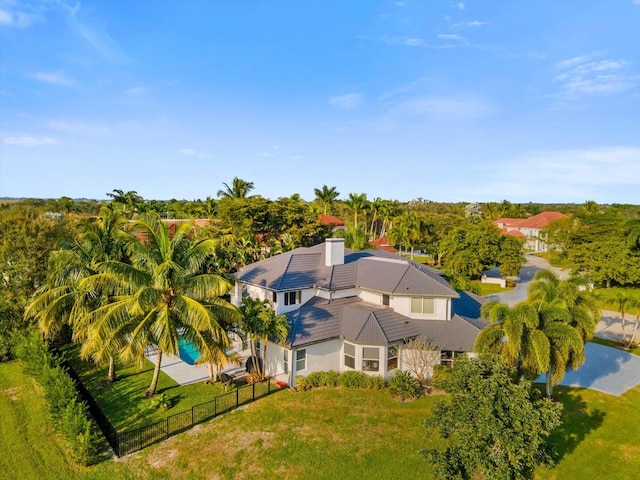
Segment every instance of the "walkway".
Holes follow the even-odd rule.
[[[190,365],[178,357],[170,355],[164,354],[161,363],[161,370],[180,385],[186,385],[206,381],[209,377],[207,364],[202,364]],[[241,357],[241,366],[231,365],[221,371],[232,376],[237,376],[245,372],[244,364],[250,355],[250,349],[237,352]],[[157,361],[157,352],[153,351],[146,355],[147,359],[155,365]]]
[[[577,370],[567,372],[559,385],[587,388],[618,396],[640,384],[640,357],[621,350],[589,342],[585,346],[585,363]],[[545,383],[546,375],[541,375],[536,382]]]

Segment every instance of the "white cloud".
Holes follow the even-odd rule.
[[[640,84],[640,76],[626,73],[631,64],[623,59],[612,59],[596,60],[601,54],[596,52],[575,57],[556,63],[556,68],[562,72],[554,77],[554,82],[561,84],[562,95],[565,99],[572,98],[582,95],[610,95],[627,91]]]
[[[91,19],[86,18],[85,12],[81,10],[81,5],[79,2],[74,8],[67,7],[69,14],[69,24],[73,32],[92,46],[102,58],[111,63],[119,64],[128,59],[121,50],[119,46],[106,30],[106,25],[102,23],[96,26],[91,25]],[[82,20],[78,17],[85,16]]]
[[[50,145],[55,145],[59,143],[55,138],[47,137],[38,137],[26,135],[21,136],[13,136],[5,138],[4,141],[5,144],[10,145],[26,147],[34,147]]]
[[[402,100],[391,105],[389,111],[393,114],[399,114],[403,116],[424,117],[434,121],[454,121],[469,120],[488,116],[494,113],[496,109],[488,102],[478,97],[467,95],[445,96],[418,96]]]
[[[125,95],[130,96],[141,96],[145,94],[146,90],[142,87],[134,87],[124,91]]]
[[[509,198],[513,201],[525,201],[538,200],[579,202],[591,198],[605,200],[616,196],[611,193],[617,188],[630,189],[640,192],[640,147],[609,147],[602,148],[530,152],[505,164],[481,165],[483,175],[492,180],[476,182],[479,186],[471,192],[478,198]]]
[[[438,38],[448,40],[450,40],[461,41],[465,39],[461,36],[457,34],[437,34]]]
[[[197,151],[190,148],[185,148],[177,152],[181,155],[195,157],[202,159],[204,159],[212,157],[212,155],[208,153],[200,151]]]
[[[77,83],[75,80],[63,73],[45,72],[40,72],[32,75],[32,77],[42,82],[61,87],[70,87],[76,85]]]
[[[365,102],[364,98],[361,94],[357,93],[350,93],[344,95],[331,97],[329,100],[329,103],[339,109],[344,110],[351,110],[359,108],[364,106]]]
[[[28,12],[17,10],[11,2],[3,2],[4,4],[0,10],[0,25],[19,28],[25,28],[30,26],[41,19],[41,16],[36,12]]]
[[[456,4],[455,3],[454,7],[460,10],[465,10],[465,4],[461,2]]]
[[[406,3],[399,1],[395,3],[397,6],[404,7],[406,6]],[[640,1],[640,0],[637,0],[639,1]]]
[[[482,26],[488,24],[488,22],[484,21],[479,21],[475,20],[467,23],[467,25],[473,27],[477,27]]]
[[[392,45],[397,45],[413,47],[418,47],[434,49],[439,49],[452,48],[454,45],[442,44],[434,45],[427,43],[424,39],[416,37],[399,36],[393,37],[386,35],[379,38],[379,41],[385,44]]]

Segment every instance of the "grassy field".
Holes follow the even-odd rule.
[[[640,299],[640,287],[612,287],[610,288],[598,288],[594,290],[596,294],[599,307],[603,309],[615,311],[620,311],[619,307],[616,301],[616,295],[623,294],[629,296],[633,296]],[[635,316],[635,312],[627,311],[625,316],[628,320],[632,320]]]
[[[158,393],[164,393],[173,407],[165,411],[155,408],[151,400],[143,396],[151,383],[154,365],[147,360],[142,367],[135,365],[117,365],[117,373],[119,380],[112,384],[107,381],[107,367],[97,367],[91,362],[83,361],[78,358],[79,345],[70,345],[63,350],[64,355],[82,379],[84,384],[93,394],[96,401],[117,430],[130,429],[165,419],[169,415],[186,410],[195,405],[209,401],[224,392],[221,384],[208,385],[203,382],[181,386],[161,371],[158,383]]]
[[[159,479],[185,478],[194,479],[344,479],[431,478],[430,468],[418,452],[430,442],[420,422],[429,415],[433,404],[439,397],[426,397],[410,403],[397,403],[384,391],[326,390],[296,393],[284,390],[234,411],[154,446],[116,461],[106,460],[93,467],[79,469],[68,464],[62,447],[46,426],[44,401],[30,378],[23,375],[17,361],[0,365],[0,409],[5,417],[0,424],[0,472],[15,472],[15,479],[116,479],[126,478]],[[640,445],[637,441],[637,432],[640,427],[640,385],[619,398],[586,389],[559,387],[554,391],[565,406],[563,427],[554,433],[552,439],[560,457],[555,468],[536,471],[536,479],[632,479],[640,469]]]
[[[497,284],[483,283],[480,281],[473,281],[473,283],[477,285],[478,290],[478,294],[482,296],[498,293],[509,291],[514,289],[515,287],[502,288]]]

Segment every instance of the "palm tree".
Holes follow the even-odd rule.
[[[239,322],[239,312],[235,307],[220,297],[228,292],[231,284],[218,275],[200,272],[216,246],[212,239],[193,242],[188,238],[193,227],[188,223],[181,224],[171,239],[167,224],[162,222],[158,215],[143,214],[133,227],[145,236],[147,242],[141,243],[133,234],[127,239],[132,264],[115,261],[106,261],[99,264],[99,273],[84,280],[85,284],[105,289],[115,296],[114,301],[89,313],[86,322],[90,326],[88,339],[82,347],[83,351],[113,353],[113,344],[120,346],[123,359],[142,362],[149,348],[157,348],[157,359],[151,384],[145,395],[150,397],[156,394],[161,362],[164,353],[177,355],[180,336],[192,343],[200,353],[211,349],[211,337],[221,346],[230,344],[224,326]]]
[[[376,232],[374,231],[378,214],[383,206],[384,202],[380,197],[376,197],[373,201],[370,202],[370,207],[373,214],[372,217],[370,232],[369,233],[370,239],[376,239]]]
[[[114,189],[113,192],[115,193],[107,193],[106,195],[113,198],[113,202],[119,203],[123,205],[123,214],[127,217],[127,205],[130,209],[130,214],[134,213],[136,209],[136,205],[140,204],[144,201],[143,197],[139,195],[136,191],[131,191],[125,192],[119,189]]]
[[[261,375],[264,379],[266,372],[267,347],[269,341],[275,339],[276,342],[280,344],[284,343],[288,335],[290,328],[286,315],[283,314],[277,315],[273,309],[266,305],[260,315],[261,324],[260,327],[260,332],[261,342],[263,346],[262,353],[263,360],[261,372]]]
[[[631,348],[635,342],[635,338],[637,333],[640,322],[640,297],[631,297],[629,304],[630,309],[635,311],[635,319],[633,332],[627,344],[627,348]]]
[[[382,228],[380,234],[381,238],[385,236],[387,229],[392,227],[392,219],[400,214],[400,206],[398,200],[383,200],[382,204],[379,210],[380,215],[383,220]]]
[[[399,243],[400,249],[400,255],[402,255],[402,245],[405,245],[405,252],[410,242],[410,235],[409,228],[407,224],[400,221],[395,221],[391,229],[389,230],[388,235],[389,241],[395,245]]]
[[[367,244],[367,236],[364,230],[363,224],[361,222],[357,227],[351,224],[347,224],[345,229],[335,231],[333,237],[345,238],[345,246],[353,250],[362,250],[366,248]]]
[[[52,253],[50,260],[50,274],[45,284],[37,291],[35,296],[25,311],[25,318],[35,317],[39,322],[39,328],[46,337],[55,337],[65,324],[72,328],[72,337],[74,341],[85,341],[88,335],[88,325],[82,322],[88,312],[102,305],[109,304],[110,298],[100,289],[86,289],[81,287],[81,281],[97,273],[97,265],[101,262],[109,260],[125,260],[122,242],[120,238],[125,222],[124,218],[109,204],[102,208],[100,221],[94,222],[80,222],[78,226],[81,233],[81,237],[65,236],[59,242],[60,248]],[[103,358],[93,358],[98,363],[109,361],[108,380],[113,383],[116,379],[114,355],[108,355]]]
[[[336,191],[336,186],[328,187],[327,185],[323,185],[321,189],[314,188],[315,200],[322,204],[324,208],[324,213],[326,216],[328,207],[330,207],[339,196],[339,192]]]
[[[632,298],[624,293],[618,292],[615,297],[615,301],[617,308],[621,315],[622,339],[622,343],[626,343],[626,331],[625,333],[626,325],[626,321],[625,316],[627,307],[633,302]]]
[[[251,354],[252,364],[254,367],[259,369],[259,364],[257,352],[257,344],[261,335],[261,321],[260,314],[264,309],[267,301],[262,301],[248,297],[242,299],[242,304],[240,307],[240,311],[242,315],[242,329],[250,348]]]
[[[366,193],[359,194],[355,193],[350,193],[346,204],[352,211],[354,215],[354,225],[357,229],[358,223],[358,215],[366,210],[368,203]]]
[[[230,352],[231,344],[228,337],[216,338],[211,331],[204,331],[203,336],[205,339],[205,347],[201,352],[196,364],[207,363],[209,378],[208,383],[214,384],[224,367],[228,365],[239,365],[241,361],[240,356],[235,352]]]
[[[225,198],[246,198],[249,192],[254,189],[254,183],[246,181],[237,177],[234,177],[230,187],[227,183],[223,183],[224,188],[219,190],[217,193],[218,197]]]

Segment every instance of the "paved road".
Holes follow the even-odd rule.
[[[513,290],[486,296],[490,299],[499,301],[509,306],[512,306],[527,299],[528,287],[536,272],[542,269],[550,269],[560,276],[561,279],[568,279],[570,271],[561,269],[556,267],[552,267],[546,260],[534,255],[526,254],[526,262],[521,269],[517,278],[515,280],[516,286]]]
[[[593,389],[606,393],[619,396],[640,383],[640,357],[621,350],[593,343],[587,342],[585,346],[585,363],[577,370],[566,373],[560,385]],[[542,375],[536,380],[544,384],[546,376]]]

